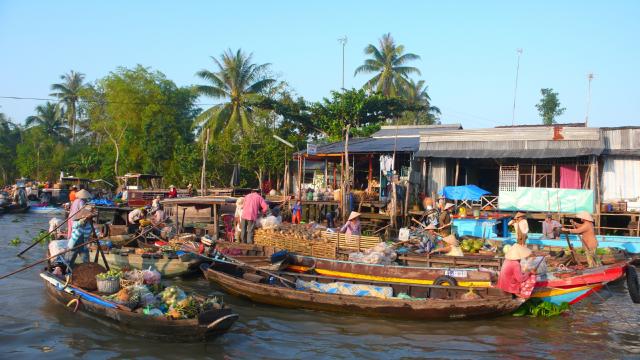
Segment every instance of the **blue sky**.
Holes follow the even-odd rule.
[[[422,59],[414,63],[428,84],[433,104],[442,108],[442,123],[461,122],[466,129],[511,124],[517,48],[524,48],[521,61],[515,124],[541,122],[534,106],[539,101],[541,88],[550,87],[557,90],[566,112],[559,120],[563,122],[581,122],[585,119],[588,72],[594,72],[590,126],[640,125],[640,20],[640,1],[455,1],[244,1],[240,2],[190,1],[173,2],[155,1],[38,1],[0,0],[0,96],[48,97],[50,84],[58,81],[59,75],[72,69],[85,73],[90,82],[121,66],[130,67],[141,64],[163,72],[180,86],[200,83],[194,73],[203,68],[213,68],[210,58],[229,48],[240,48],[253,53],[256,63],[272,62],[272,70],[308,100],[318,100],[341,86],[341,47],[336,39],[345,35],[349,38],[346,50],[346,87],[360,87],[367,79],[366,75],[353,76],[353,70],[364,61],[363,48],[388,32],[410,52],[420,55]],[[0,110],[16,121],[23,121],[39,102],[0,99]]]

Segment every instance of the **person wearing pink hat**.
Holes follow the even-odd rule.
[[[598,242],[595,235],[594,226],[594,219],[588,212],[584,211],[577,213],[575,217],[581,220],[581,223],[577,223],[572,219],[571,222],[574,227],[573,229],[563,227],[561,231],[577,234],[580,236],[589,267],[601,266],[602,264],[596,253],[598,245]]]

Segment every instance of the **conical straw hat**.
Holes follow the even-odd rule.
[[[352,220],[360,216],[361,214],[358,212],[352,211],[349,216],[348,220]]]
[[[91,198],[91,194],[86,190],[82,189],[76,193],[76,198],[79,199],[89,199]]]
[[[458,240],[456,239],[455,235],[451,234],[453,235],[449,235],[443,238],[443,241],[453,246],[458,246],[459,244]]]
[[[528,248],[522,245],[518,244],[514,244],[507,252],[505,255],[505,259],[510,260],[520,260],[529,257],[532,253],[532,251]]]
[[[593,217],[589,213],[585,211],[582,211],[576,214],[576,218],[577,218],[591,222],[595,222],[594,221]]]

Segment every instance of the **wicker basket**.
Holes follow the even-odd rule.
[[[104,293],[107,294],[111,294],[115,293],[120,290],[120,278],[112,278],[104,280],[97,277],[96,278],[98,292]]]

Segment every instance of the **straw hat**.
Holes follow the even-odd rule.
[[[580,211],[582,212],[577,213],[575,217],[586,221],[593,222],[595,222],[594,221],[593,217],[589,213],[585,211]]]
[[[451,208],[455,207],[455,204],[451,203],[447,203],[444,208],[444,210],[447,210]]]
[[[450,245],[454,246],[458,246],[459,244],[458,240],[456,239],[455,235],[451,234],[443,238],[443,241]]]
[[[526,214],[521,212],[517,212],[514,216],[513,218],[515,219],[519,218],[527,216],[526,215]]]
[[[91,194],[86,190],[82,189],[76,193],[76,198],[79,199],[89,199],[91,198]]]
[[[505,259],[510,260],[520,260],[529,257],[532,253],[532,251],[528,248],[522,245],[518,244],[514,244],[507,252],[505,255]]]
[[[348,219],[349,221],[357,218],[361,215],[359,212],[352,211],[350,214]]]
[[[241,197],[236,200],[236,206],[243,206],[244,202],[244,197]]]
[[[432,224],[430,224],[424,228],[427,230],[437,230],[436,226]]]
[[[169,188],[172,189],[170,188],[175,188],[175,186],[174,185],[170,185]]]
[[[96,216],[98,214],[92,209],[94,208],[86,207],[88,208],[84,208],[77,213],[75,217],[76,220],[79,220]]]

